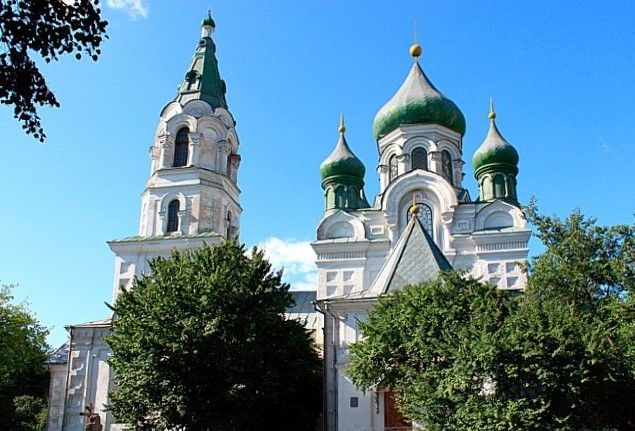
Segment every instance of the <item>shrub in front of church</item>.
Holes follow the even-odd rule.
[[[131,290],[122,292],[114,305],[115,317],[109,343],[113,352],[110,361],[115,371],[115,389],[111,394],[111,409],[118,422],[129,424],[134,430],[224,430],[233,431],[266,429],[313,430],[321,409],[321,363],[310,336],[299,321],[285,319],[284,312],[293,302],[287,284],[281,282],[281,273],[273,271],[261,251],[255,250],[247,257],[244,247],[231,240],[216,246],[207,246],[191,252],[173,252],[169,259],[157,258],[152,261],[150,275],[135,280]]]
[[[464,278],[455,273],[444,274],[437,280],[384,297],[370,313],[367,322],[361,324],[363,340],[352,347],[349,374],[359,389],[394,391],[398,405],[407,417],[431,431],[491,431],[508,430],[539,431],[570,431],[575,430],[612,431],[635,430],[635,231],[635,224],[607,227],[599,226],[576,211],[564,220],[539,215],[532,204],[526,212],[547,250],[530,264],[527,292],[514,296],[470,278]]]

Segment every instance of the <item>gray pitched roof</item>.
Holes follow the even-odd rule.
[[[65,364],[68,363],[69,350],[70,348],[69,342],[66,342],[52,353],[50,354],[45,363],[49,365]]]
[[[385,293],[391,290],[401,289],[408,285],[416,284],[435,279],[440,272],[452,270],[451,265],[422,225],[418,217],[413,217],[397,243],[392,253],[386,261],[372,287],[370,291]]]
[[[286,313],[311,313],[315,312],[313,303],[316,299],[317,295],[317,291],[299,290],[290,290],[289,292],[292,296],[296,304],[286,310]]]
[[[290,290],[289,292],[292,296],[295,302],[293,306],[287,309],[285,315],[290,319],[296,319],[300,321],[309,329],[317,329],[320,325],[320,318],[319,314],[315,309],[314,302],[317,296],[317,291],[310,291]]]

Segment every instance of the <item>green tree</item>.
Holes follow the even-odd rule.
[[[153,259],[149,276],[135,279],[132,289],[121,293],[113,306],[116,315],[109,343],[113,352],[109,362],[114,367],[116,388],[112,395],[112,410],[118,421],[129,424],[135,429],[223,430],[234,431],[265,429],[313,430],[321,408],[321,365],[310,335],[300,322],[285,319],[284,312],[292,303],[288,285],[281,282],[281,273],[272,271],[262,252],[254,249],[249,258],[242,247],[231,240],[214,247],[207,246],[188,253],[173,252],[170,259]]]
[[[14,286],[1,286],[0,291],[0,429],[7,430],[25,430],[29,429],[24,422],[25,407],[27,399],[33,400],[33,405],[38,403],[42,405],[48,389],[48,375],[43,364],[47,357],[48,347],[46,342],[47,330],[41,326],[24,304],[12,304],[13,298],[10,292]],[[33,411],[33,416],[37,415],[41,410]]]
[[[541,216],[532,203],[526,212],[547,250],[530,263],[527,291],[521,295],[511,296],[469,278],[450,273],[437,280],[382,299],[361,328],[365,339],[353,347],[349,374],[360,388],[380,387],[397,391],[399,405],[408,417],[426,426],[429,431],[549,430],[560,431],[586,430],[601,431],[635,430],[635,322],[635,225],[604,227],[574,211],[565,219]]]
[[[22,429],[26,431],[44,431],[46,427],[47,416],[48,412],[47,405],[45,399],[41,397],[37,397],[30,395],[22,395],[14,398],[14,404],[17,420]]]
[[[381,298],[369,314],[368,320],[360,325],[364,339],[351,347],[351,359],[348,372],[355,384],[362,389],[390,390],[396,392],[398,405],[408,418],[426,424],[429,430],[488,429],[477,426],[462,428],[458,424],[465,420],[464,416],[477,407],[491,409],[484,401],[492,399],[484,395],[492,385],[492,371],[499,361],[500,345],[499,330],[512,310],[513,301],[509,296],[493,287],[454,272],[441,274],[437,280],[410,287]]]
[[[19,120],[26,132],[43,142],[46,137],[35,105],[61,106],[46,82],[33,57],[39,57],[47,63],[58,59],[61,55],[75,53],[76,59],[81,59],[82,53],[96,61],[100,53],[100,46],[105,36],[106,22],[100,18],[99,0],[0,0],[0,103],[13,106],[15,118]]]

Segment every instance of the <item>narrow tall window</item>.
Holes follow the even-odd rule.
[[[226,226],[227,224],[226,231],[226,239],[231,239],[232,237],[233,232],[232,221],[232,215],[231,211],[227,210],[226,221]]]
[[[179,167],[186,166],[188,157],[189,137],[188,139],[189,130],[186,128],[181,128],[177,133],[175,141],[175,147],[174,156],[173,167]]]
[[[442,151],[441,169],[441,173],[444,178],[452,184],[453,184],[453,177],[452,158],[450,153],[446,150]]]
[[[389,180],[391,181],[395,179],[398,175],[398,170],[397,159],[395,155],[392,155],[389,159]]]
[[[178,215],[180,208],[180,204],[179,200],[175,199],[170,202],[168,206],[167,223],[166,233],[178,232],[179,228],[179,220]]]
[[[411,156],[412,170],[421,169],[426,170],[428,169],[427,164],[427,153],[425,149],[421,147],[417,147],[412,151]]]
[[[226,169],[226,175],[230,178],[231,178],[232,172],[232,157],[231,153],[227,156]]]
[[[504,175],[498,174],[494,176],[494,197],[496,198],[500,198],[505,197],[505,180],[503,176]]]
[[[345,194],[345,188],[342,186],[336,188],[335,193],[336,206],[340,209],[344,209],[345,207],[345,203],[346,199]]]

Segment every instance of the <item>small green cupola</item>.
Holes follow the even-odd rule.
[[[373,136],[378,140],[401,125],[420,124],[438,124],[456,132],[463,136],[466,130],[466,124],[465,119],[461,111],[453,101],[445,97],[431,82],[427,77],[419,64],[418,59],[422,51],[418,43],[410,46],[410,54],[414,59],[414,63],[407,77],[397,92],[379,111],[376,115],[373,124]]]
[[[365,170],[363,163],[352,153],[346,141],[345,134],[346,129],[342,115],[340,119],[339,132],[340,136],[334,150],[320,165],[320,174],[325,197],[325,211],[339,210],[350,211],[370,207],[363,191]]]
[[[216,25],[211,15],[211,10],[208,9],[208,15],[202,20],[201,27],[203,28],[208,27],[212,27],[210,28],[215,29]]]
[[[226,109],[228,108],[225,95],[226,93],[226,83],[221,79],[217,60],[215,55],[216,51],[216,47],[212,38],[216,25],[211,16],[211,12],[208,11],[208,15],[203,20],[201,24],[201,38],[198,44],[190,65],[182,83],[179,87],[177,95],[175,100],[179,102],[183,105],[191,100],[203,100],[209,104],[215,109],[220,107]]]
[[[492,201],[498,199],[503,199],[517,204],[516,181],[518,170],[519,155],[515,148],[502,137],[496,125],[496,114],[494,110],[493,103],[490,99],[490,110],[489,114],[490,126],[488,133],[484,141],[473,156],[472,163],[479,188],[479,201]]]

